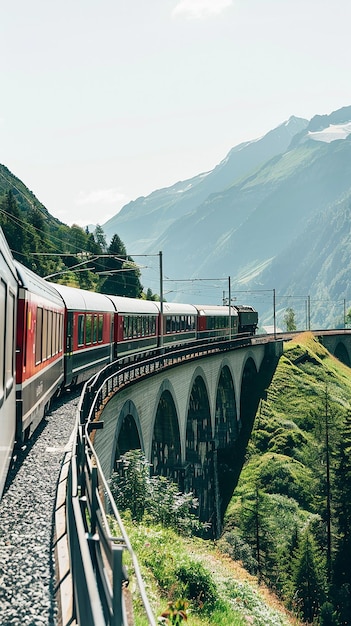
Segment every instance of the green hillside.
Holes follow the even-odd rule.
[[[219,545],[234,558],[241,560],[251,573],[267,583],[285,603],[287,607],[308,621],[320,624],[351,624],[350,602],[351,576],[347,555],[351,547],[349,532],[351,520],[350,482],[351,464],[351,370],[338,361],[308,332],[288,343],[267,393],[267,399],[260,404],[247,452],[247,459],[234,495],[226,513],[224,532]],[[333,621],[322,621],[324,613],[334,613]]]
[[[140,282],[140,271],[128,255],[124,244],[116,233],[108,246],[103,231],[99,226],[92,232],[77,225],[67,226],[52,216],[27,187],[4,166],[0,164],[0,226],[4,233],[14,258],[42,277],[52,278],[53,281],[95,291],[140,298],[143,288]]]

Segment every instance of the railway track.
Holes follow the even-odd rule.
[[[56,497],[57,484],[65,448],[68,443],[74,426],[79,395],[77,391],[73,394],[65,395],[54,403],[50,412],[43,421],[26,447],[18,452],[11,468],[0,507],[0,626],[56,626],[58,622],[58,610],[56,605],[53,533],[53,519]]]

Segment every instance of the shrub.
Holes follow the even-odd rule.
[[[190,561],[185,561],[175,569],[175,575],[180,581],[184,589],[184,595],[191,600],[200,608],[213,609],[218,597],[217,590],[210,573],[206,570],[200,562],[189,560]]]
[[[229,555],[233,560],[240,561],[245,568],[252,574],[256,574],[258,569],[257,561],[253,555],[252,549],[248,543],[247,544],[240,535],[238,530],[234,530],[229,532],[225,532],[218,542],[218,546],[221,551]]]
[[[198,502],[191,492],[185,493],[180,492],[177,484],[163,476],[156,476],[150,477],[150,465],[141,450],[132,450],[121,456],[118,462],[118,470],[112,474],[110,481],[111,492],[118,507],[121,511],[130,511],[133,520],[140,522],[146,514],[155,525],[159,523],[166,527],[172,528],[185,535],[190,535],[194,532],[206,529],[209,525],[199,521],[194,512],[198,506]]]

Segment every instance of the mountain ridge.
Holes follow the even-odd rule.
[[[233,289],[238,290],[244,286],[249,290],[280,290],[287,298],[291,293],[289,277],[298,291],[301,282],[316,300],[319,291],[329,297],[331,281],[323,261],[325,242],[316,231],[317,239],[313,248],[317,260],[312,263],[306,249],[307,241],[311,247],[309,232],[316,232],[312,225],[325,212],[334,228],[336,223],[332,219],[334,212],[339,211],[341,202],[351,195],[351,105],[327,115],[316,115],[310,120],[292,117],[259,139],[243,143],[231,149],[225,158],[211,171],[157,192],[159,204],[153,204],[155,196],[151,195],[139,201],[138,227],[135,231],[133,217],[129,222],[133,244],[148,255],[163,249],[165,273],[173,279],[193,279],[231,276]],[[337,282],[333,281],[333,290],[330,296],[351,298],[351,292],[348,287],[338,291]],[[330,318],[317,305],[314,310],[317,325]],[[179,300],[197,301],[194,293],[179,293],[173,297]],[[151,224],[143,223],[141,201],[148,209],[146,215]],[[278,270],[279,264],[287,269],[283,281]],[[128,228],[120,232],[130,246]],[[291,250],[299,250],[299,255],[291,257]],[[334,243],[333,254],[337,254],[338,243]],[[268,310],[263,310],[263,317],[271,315]],[[310,259],[308,266],[304,263],[305,256]],[[141,229],[144,237],[138,239]],[[115,228],[119,222],[117,214]]]
[[[169,227],[176,220],[194,210],[212,194],[227,187],[235,180],[244,175],[248,168],[252,169],[264,162],[272,156],[286,149],[295,133],[307,125],[308,121],[301,118],[291,117],[288,122],[283,123],[259,139],[242,143],[231,149],[224,159],[212,170],[183,181],[179,181],[170,187],[154,191],[149,196],[140,198],[127,204],[120,212],[103,225],[107,238],[111,237],[114,232],[119,232],[122,239],[127,242],[128,247],[138,249],[147,242],[152,243],[155,235]],[[145,220],[140,221],[141,217],[149,216],[153,212],[153,219],[158,214],[157,225]],[[172,217],[169,212],[172,206],[176,212]]]

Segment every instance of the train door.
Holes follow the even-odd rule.
[[[15,359],[16,335],[16,317],[17,283],[6,242],[0,228],[0,498],[3,491],[7,473],[11,460],[15,440],[16,418]]]
[[[65,327],[66,331],[65,344],[65,356],[64,360],[65,374],[65,387],[72,383],[73,375],[73,311],[66,311],[66,322]]]

